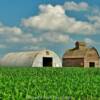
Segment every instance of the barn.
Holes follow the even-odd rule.
[[[57,67],[62,67],[62,63],[61,60],[58,55],[54,52],[50,50],[42,50],[40,51],[35,51],[23,52],[9,53],[3,57],[2,61],[1,62],[2,66],[10,66],[25,67],[54,67],[52,66]]]
[[[63,57],[62,62],[64,63],[62,65],[65,67],[99,67],[99,59],[100,57],[98,51],[97,52],[96,48],[87,46],[88,45],[84,42],[79,42],[78,40],[75,44],[75,48],[67,50],[64,54]]]

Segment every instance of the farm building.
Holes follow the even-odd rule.
[[[43,50],[41,51],[37,51],[23,52],[13,53],[9,53],[3,57],[2,61],[1,65],[2,63],[2,66],[15,66],[22,67],[20,66],[25,67],[44,67],[48,66],[49,67],[54,67],[52,66],[57,67],[62,67],[62,63],[60,58],[59,58],[57,54],[52,51],[48,50]]]
[[[64,53],[63,58],[63,66],[66,67],[68,66],[73,67],[99,67],[99,57],[100,59],[99,55],[98,50],[97,52],[96,48],[92,47],[93,48],[88,47],[85,42],[78,42],[78,40],[75,44],[75,48],[69,50]]]

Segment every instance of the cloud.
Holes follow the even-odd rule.
[[[84,41],[88,44],[90,45],[95,43],[95,41],[93,41],[93,40],[89,38],[85,38]]]
[[[62,33],[51,32],[53,33],[47,32],[49,33],[44,33],[42,36],[43,39],[50,42],[57,43],[69,43],[67,42],[72,41],[72,39],[68,36],[70,35],[60,34]]]
[[[29,45],[31,46],[26,46],[21,49],[23,50],[39,50],[41,48],[39,46],[35,46]]]
[[[2,44],[0,44],[0,49],[6,48],[6,45]]]
[[[98,42],[90,38],[85,38],[84,41],[89,45],[100,45],[100,44],[99,40]]]
[[[88,16],[88,20],[89,19],[92,24],[93,22],[93,25],[96,31],[96,33],[99,33],[100,31],[100,15],[96,15],[92,16]]]
[[[42,39],[37,37],[34,37],[32,34],[28,33],[29,34],[25,34],[18,36],[12,36],[7,39],[6,40],[6,41],[11,43],[11,42],[15,43],[26,44],[36,44],[42,41]]]
[[[42,39],[41,37],[37,37],[33,36],[33,34],[32,33],[28,33],[24,32],[21,28],[17,27],[9,27],[4,25],[0,25],[0,48],[4,48],[6,47],[4,46],[9,47],[13,45],[17,45],[15,46],[21,45],[25,45],[23,44],[30,45],[34,45],[39,43],[43,40]],[[2,45],[3,42],[4,45]]]
[[[35,50],[49,48],[57,49],[57,53],[59,50],[61,55],[61,49],[63,52],[65,48],[66,50],[66,47],[70,48],[74,44],[76,37],[72,39],[71,36],[74,37],[76,33],[78,37],[76,38],[80,40],[80,36],[78,35],[89,35],[96,34],[100,32],[100,13],[99,15],[100,10],[96,9],[90,9],[90,6],[85,2],[76,3],[74,2],[65,2],[65,4],[63,5],[56,5],[54,6],[50,4],[46,5],[40,5],[38,14],[22,20],[21,25],[22,23],[23,27],[18,27],[14,26],[12,27],[6,26],[1,23],[0,24],[0,49],[4,49],[5,51],[3,52],[6,52],[8,47],[11,48],[8,50]],[[89,11],[89,15],[88,17],[88,21],[82,21],[81,18],[78,21],[75,17],[71,17],[65,12],[68,11],[77,11],[79,14],[80,12],[81,11],[88,11],[86,13],[85,12],[86,16]],[[99,45],[100,43],[95,41],[90,38],[86,38],[82,41],[84,41],[88,44],[93,45]],[[30,33],[30,28],[32,29],[32,33]],[[94,14],[90,14],[91,12],[92,10]],[[25,31],[24,29],[25,27]],[[67,44],[69,45],[66,45]]]
[[[13,27],[6,26],[1,23],[0,24],[0,48],[4,48],[9,46],[9,47],[13,45],[17,47],[17,46],[21,45],[22,47],[22,49],[29,50],[33,49],[37,49],[39,48],[38,44],[41,44],[45,42],[46,44],[51,43],[60,43],[64,44],[67,43],[74,42],[72,38],[71,39],[70,34],[90,35],[95,33],[99,33],[100,29],[100,15],[90,16],[88,16],[88,20],[90,21],[84,21],[78,20],[77,21],[75,17],[71,17],[67,15],[65,11],[68,10],[80,11],[84,11],[88,10],[89,6],[86,2],[77,3],[73,2],[67,2],[63,5],[58,5],[54,6],[50,4],[46,5],[40,5],[39,8],[40,11],[39,11],[38,15],[35,15],[30,17],[26,19],[23,19],[21,23],[22,23],[23,27],[26,28],[25,30],[20,27],[13,26]],[[26,29],[31,28],[34,31],[32,32],[37,32],[36,35],[36,37]],[[94,43],[92,39],[86,38],[85,41],[89,43]],[[98,10],[95,9],[94,11],[97,15]],[[28,31],[27,32],[25,31],[26,30]],[[1,44],[3,43],[4,45]]]
[[[29,29],[29,27],[35,30],[37,30],[41,32],[47,31],[48,32],[57,32],[66,33],[81,34],[91,34],[95,33],[95,29],[93,25],[90,23],[85,21],[77,20],[73,17],[69,17],[69,16],[65,14],[65,11],[62,6],[58,5],[54,6],[50,5],[40,5],[39,7],[40,11],[39,15],[35,16],[33,16],[27,19],[23,19],[22,22],[23,26],[28,27]]]
[[[15,27],[11,27],[5,26],[1,24],[0,27],[0,35],[4,34],[5,32],[6,34],[6,35],[10,33],[13,33],[17,35],[19,34],[19,36],[22,32],[20,28]]]
[[[56,32],[47,32],[40,34],[39,34],[36,36],[35,36],[31,33],[27,33],[22,30],[21,28],[17,27],[9,27],[2,24],[1,26],[0,24],[0,48],[13,48],[13,46],[17,48],[17,47],[22,46],[18,49],[21,50],[35,50],[40,49],[40,46],[42,43],[44,48],[45,46],[44,42],[49,43],[66,43],[72,39],[68,36],[68,35]]]
[[[85,2],[75,3],[77,2],[72,1],[70,2],[65,2],[64,6],[63,6],[65,10],[69,10],[78,11],[87,11],[89,7],[87,3]]]

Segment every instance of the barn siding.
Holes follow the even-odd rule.
[[[89,68],[90,67],[89,64],[90,62],[94,62],[95,63],[95,67],[99,67],[99,61],[95,61],[93,60],[89,61],[85,60],[84,62],[84,66],[85,68]]]
[[[90,62],[94,62],[95,63],[95,67],[99,67],[99,57],[97,53],[94,49],[92,49],[88,51],[87,52],[84,58],[84,66],[86,67],[90,67],[89,64]]]
[[[84,67],[84,59],[82,58],[63,58],[63,66],[66,67]]]

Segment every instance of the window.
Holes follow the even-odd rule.
[[[95,62],[90,62],[89,65],[89,67],[95,67]]]

